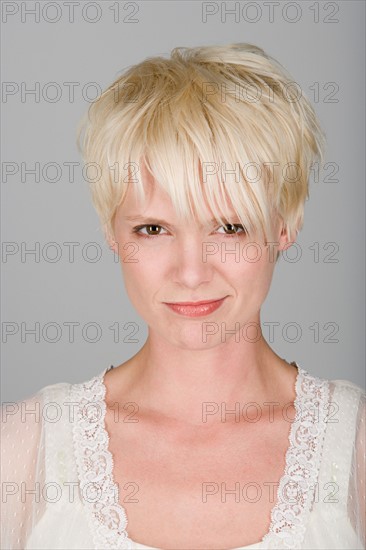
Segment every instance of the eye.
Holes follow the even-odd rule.
[[[234,224],[228,223],[220,227],[220,228],[224,228],[225,234],[231,236],[231,235],[244,234],[246,233],[244,226],[241,224]]]
[[[162,226],[155,224],[143,224],[145,225],[140,225],[133,228],[132,232],[144,238],[151,238],[159,236],[163,234],[161,230],[166,231]],[[242,224],[234,224],[228,223],[221,226],[217,229],[224,229],[224,234],[218,230],[216,231],[225,235],[229,237],[240,234],[246,234],[246,230]],[[142,231],[146,231],[146,233]]]
[[[162,226],[154,224],[145,224],[147,225],[142,225],[134,227],[133,229],[133,233],[135,233],[142,237],[147,238],[161,235],[161,234],[160,230],[163,229]],[[141,230],[146,228],[147,230],[147,234],[142,233]]]

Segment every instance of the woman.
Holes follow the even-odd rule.
[[[5,410],[3,425],[5,498],[3,548],[158,548],[181,549],[306,548],[316,549],[363,548],[365,541],[365,395],[362,389],[348,380],[325,380],[277,356],[261,333],[260,310],[268,292],[278,254],[292,243],[302,226],[310,166],[323,156],[324,136],[311,105],[283,67],[261,49],[249,44],[173,49],[170,59],[151,58],[126,70],[90,108],[80,139],[84,158],[97,175],[91,182],[92,196],[110,247],[119,255],[127,294],[150,330],[143,348],[127,361],[80,384],[61,383],[46,387],[25,402],[27,411],[33,407],[40,413],[24,420],[20,403]]]

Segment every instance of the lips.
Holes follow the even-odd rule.
[[[208,300],[193,302],[169,303],[165,303],[171,310],[180,315],[191,317],[197,317],[204,316],[208,315],[218,309],[222,304],[226,298],[225,296],[224,298],[212,300]]]
[[[214,299],[198,301],[194,302],[174,302],[170,303],[164,302],[170,305],[191,306],[198,306],[203,304],[207,304],[222,300],[225,298],[217,298],[219,299]]]

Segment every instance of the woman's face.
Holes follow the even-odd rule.
[[[197,222],[183,223],[179,221],[169,197],[155,182],[147,170],[142,167],[143,182],[147,191],[145,203],[141,203],[135,194],[133,185],[129,186],[125,199],[118,209],[115,218],[115,241],[110,241],[111,246],[120,257],[125,286],[129,297],[136,310],[149,326],[149,337],[157,334],[167,340],[173,345],[187,349],[207,349],[223,343],[234,336],[234,332],[239,330],[251,341],[259,337],[259,313],[270,286],[278,250],[285,247],[287,240],[278,223],[277,244],[271,245],[250,240],[242,229],[237,218],[228,211],[227,226],[220,226],[219,222],[212,222],[213,214],[207,210],[207,226],[201,227]],[[166,303],[196,302],[224,299],[217,309],[198,316],[192,316],[192,310],[174,310]]]

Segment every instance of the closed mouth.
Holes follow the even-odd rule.
[[[225,298],[217,298],[219,299],[206,300],[194,302],[164,302],[169,305],[186,306],[198,306],[212,303],[220,301],[224,299]]]

